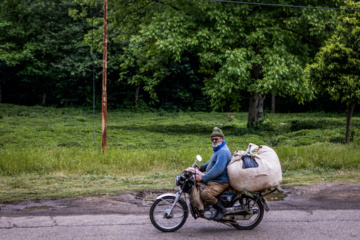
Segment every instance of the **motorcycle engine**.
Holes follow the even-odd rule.
[[[209,207],[209,208],[205,210],[203,214],[206,219],[212,219],[216,214],[217,210],[212,207]]]

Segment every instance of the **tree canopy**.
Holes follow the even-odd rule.
[[[343,12],[339,18],[338,24],[336,30],[319,52],[316,57],[315,62],[307,66],[306,73],[307,78],[312,81],[313,86],[320,91],[325,91],[335,100],[343,102],[346,106],[347,110],[347,124],[345,141],[347,144],[350,140],[350,136],[351,118],[354,110],[355,104],[360,101],[360,17],[360,11],[354,11],[352,12]],[[360,7],[360,3],[352,1],[348,1],[346,8],[359,9]]]
[[[86,101],[88,90],[85,83],[91,83],[91,69],[92,61],[89,48],[82,43],[84,35],[88,31],[89,27],[85,21],[77,21],[69,16],[69,10],[80,7],[71,0],[44,1],[40,0],[29,1],[21,0],[7,0],[1,4],[2,10],[0,22],[0,60],[3,66],[0,74],[7,73],[7,78],[3,80],[8,82],[5,89],[7,97],[18,103],[26,104],[39,103],[39,98],[43,103],[58,104],[65,104],[71,102],[81,106]],[[21,93],[21,85],[31,97],[23,100],[13,95]],[[8,89],[14,87],[16,89]]]
[[[264,97],[273,94],[287,100],[287,104],[313,99],[314,91],[313,86],[309,85],[309,79],[304,78],[303,70],[305,65],[313,60],[316,53],[333,32],[335,28],[338,11],[326,10],[263,6],[217,2],[206,0],[157,0],[121,1],[109,0],[108,19],[109,46],[108,53],[108,93],[110,107],[130,108],[135,104],[171,110],[184,110],[209,111],[213,109],[221,111],[240,111],[249,110],[248,124],[253,127],[262,117]],[[95,75],[97,101],[101,101],[100,82],[101,68],[102,14],[103,0],[63,0],[47,1],[5,0],[0,3],[0,98],[7,102],[24,104],[79,105],[89,105],[92,101],[92,78],[93,64],[97,75]],[[318,1],[302,0],[281,0],[280,4],[328,7],[339,7],[344,4],[343,0]],[[275,3],[271,0],[256,0],[252,2]]]
[[[117,36],[118,42],[122,39],[128,43],[123,56],[122,70],[136,69],[128,82],[135,84],[143,84],[146,90],[153,93],[156,86],[168,75],[171,64],[179,62],[184,54],[190,53],[199,58],[200,66],[198,72],[204,75],[205,92],[211,99],[212,106],[217,109],[239,110],[240,102],[243,97],[250,97],[249,116],[248,124],[256,123],[262,112],[261,105],[264,99],[262,95],[273,93],[280,96],[295,96],[300,102],[311,99],[313,93],[308,83],[304,78],[303,69],[306,63],[313,57],[324,40],[335,26],[336,14],[327,10],[295,9],[281,7],[277,8],[269,7],[216,2],[205,0],[192,1],[174,0],[170,1],[139,1],[135,2],[121,1],[114,2],[114,14],[119,20],[134,17],[137,21],[121,23],[115,21],[109,24],[114,28],[124,29],[124,33]],[[332,6],[339,6],[342,1],[309,1],[303,0],[301,5]],[[121,16],[121,9],[137,9],[132,12],[124,11]],[[290,5],[294,1],[281,1]]]

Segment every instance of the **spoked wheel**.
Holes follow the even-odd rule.
[[[242,230],[249,230],[255,228],[262,220],[264,213],[264,208],[262,203],[261,200],[255,201],[255,199],[250,197],[244,197],[246,198],[241,198],[234,202],[233,207],[238,206],[242,206],[242,207],[245,211],[239,215],[234,216],[234,223],[230,224],[237,229]]]
[[[153,225],[158,229],[164,232],[172,232],[177,230],[183,226],[188,216],[188,208],[184,200],[180,199],[176,204],[171,212],[170,211],[171,207],[175,200],[175,196],[167,196],[162,198],[155,201],[151,207],[150,212],[150,218]]]

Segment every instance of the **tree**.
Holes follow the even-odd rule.
[[[226,110],[240,110],[239,102],[244,96],[249,98],[248,126],[256,126],[262,119],[262,106],[266,94],[273,93],[279,96],[293,95],[301,102],[312,97],[313,92],[304,78],[303,71],[306,62],[313,57],[327,35],[334,28],[336,13],[324,10],[279,8],[215,2],[206,0],[190,1],[180,0],[162,1],[155,0],[151,1],[117,1],[113,3],[115,8],[113,13],[119,20],[122,10],[127,14],[122,16],[129,18],[129,12],[125,9],[131,9],[138,21],[133,22],[126,25],[113,22],[108,24],[114,29],[118,26],[126,32],[118,37],[128,41],[128,45],[124,50],[122,69],[126,71],[132,68],[137,70],[130,81],[141,82],[146,90],[155,93],[154,89],[164,78],[170,74],[170,66],[175,62],[180,62],[184,53],[189,52],[196,55],[200,60],[200,73],[206,76],[204,80],[206,94],[211,97],[211,104],[215,109]],[[317,1],[315,6],[338,6],[339,0],[331,1]],[[295,2],[299,5],[313,5],[314,1],[305,0]],[[290,0],[281,2],[290,4],[294,2]],[[129,28],[133,31],[125,31]]]
[[[122,99],[116,100],[123,100],[124,105],[129,105],[128,96],[124,95],[124,87],[127,89],[131,88],[134,93],[134,105],[137,106],[139,101],[140,89],[142,87],[155,99],[156,94],[151,86],[157,84],[152,84],[147,72],[139,70],[136,63],[138,60],[134,55],[129,52],[124,59],[124,50],[129,44],[129,36],[139,31],[140,23],[144,22],[146,18],[143,16],[148,16],[147,9],[142,7],[148,5],[149,1],[109,1],[108,2],[108,66],[108,72],[113,72],[117,74],[120,64],[127,66],[119,73],[120,77],[116,77],[117,81],[116,85],[122,87],[123,89],[116,89],[118,95],[122,95]],[[87,19],[90,26],[94,28],[92,32],[87,33],[85,37],[85,43],[95,51],[102,53],[103,17],[102,12],[103,0],[74,0],[74,2],[82,6],[82,11],[76,9],[71,11],[71,15],[75,18],[80,18]],[[94,8],[99,10],[97,14],[90,17],[89,19],[87,14],[88,8]],[[92,35],[95,35],[95,39],[92,39]]]
[[[360,11],[343,11],[338,20],[338,24],[335,32],[316,56],[316,61],[312,64],[307,66],[306,71],[306,76],[319,91],[325,91],[335,100],[340,101],[346,105],[346,114],[347,118],[346,125],[345,144],[350,142],[351,119],[355,106],[360,100]],[[360,9],[360,3],[353,1],[347,1],[345,8],[352,9]]]
[[[69,9],[81,8],[70,0],[59,0],[49,1],[35,0],[31,1],[21,0],[6,0],[1,3],[0,24],[0,61],[2,66],[0,70],[5,69],[9,72],[2,90],[6,92],[12,92],[7,89],[11,86],[16,93],[26,95],[24,100],[16,103],[30,104],[34,103],[70,105],[69,104],[83,105],[91,93],[91,71],[92,61],[89,48],[82,43],[84,35],[90,28],[84,19],[73,20],[69,15]],[[1,72],[2,79],[5,73]],[[19,86],[24,86],[23,90]]]

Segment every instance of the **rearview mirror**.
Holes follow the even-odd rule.
[[[196,156],[197,161],[201,162],[202,161],[202,157],[199,155]]]

